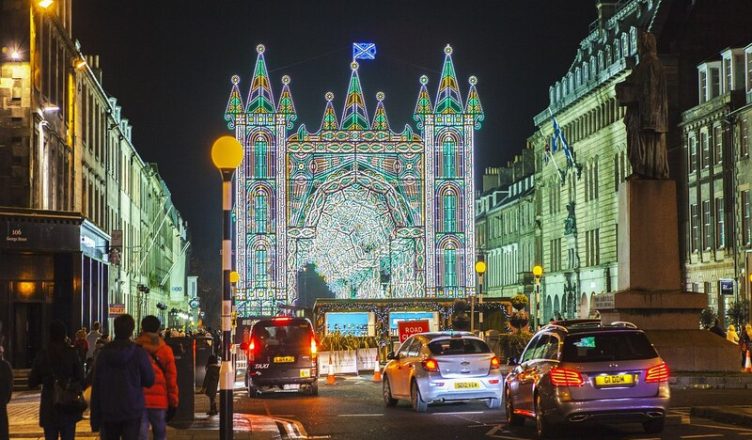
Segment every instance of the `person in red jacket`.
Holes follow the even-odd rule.
[[[143,318],[141,324],[142,332],[135,342],[146,350],[150,355],[155,377],[154,384],[148,388],[144,388],[145,408],[141,423],[140,439],[145,440],[149,439],[149,426],[151,425],[154,440],[161,440],[166,439],[166,424],[174,413],[178,405],[177,373],[174,355],[172,350],[159,335],[160,321],[156,316],[148,315]]]

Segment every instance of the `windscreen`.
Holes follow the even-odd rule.
[[[299,322],[269,323],[259,322],[253,328],[252,336],[256,342],[257,340],[261,348],[282,347],[298,347],[302,349],[310,347],[311,340],[312,336],[310,326],[305,322]]]
[[[432,354],[437,356],[444,355],[457,355],[486,353],[490,353],[490,349],[486,343],[478,339],[462,338],[452,338],[450,339],[441,339],[432,341],[428,345],[429,349]]]
[[[656,352],[644,333],[640,332],[620,332],[582,333],[569,335],[565,338],[562,358],[562,362],[585,362],[618,361],[650,359],[658,356]]]

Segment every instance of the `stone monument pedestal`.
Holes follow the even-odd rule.
[[[604,323],[616,321],[630,321],[645,331],[672,371],[737,371],[741,368],[738,347],[715,334],[699,329],[699,315],[701,310],[707,306],[707,297],[705,293],[686,292],[682,287],[679,254],[676,185],[672,180],[627,179],[619,188],[618,241],[618,292],[596,295],[595,304]]]

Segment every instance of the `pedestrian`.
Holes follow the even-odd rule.
[[[86,363],[88,348],[87,336],[85,328],[82,328],[76,332],[74,341],[73,346],[78,354],[82,364]]]
[[[752,347],[752,324],[748,323],[745,326],[745,328],[740,337],[739,345],[741,350],[741,360],[742,372],[752,372],[752,360],[750,359]]]
[[[102,337],[102,333],[100,332],[101,322],[95,321],[92,326],[92,330],[87,334],[86,339],[88,347],[86,358],[87,369],[91,369],[91,359],[93,358],[96,347],[97,341]]]
[[[82,419],[83,409],[64,408],[55,400],[61,394],[56,391],[64,387],[72,391],[77,387],[82,388],[84,377],[83,367],[78,354],[66,341],[67,331],[65,324],[57,319],[49,324],[47,348],[40,351],[34,359],[28,380],[29,388],[35,388],[42,385],[41,398],[39,409],[39,424],[44,429],[45,440],[70,440],[74,439],[76,423]]]
[[[731,342],[735,344],[739,344],[739,336],[733,324],[729,324],[726,335],[726,339]]]
[[[726,334],[721,326],[718,318],[715,318],[713,326],[708,330],[713,333],[718,335],[723,338],[726,338]]]
[[[179,395],[177,385],[177,372],[174,355],[172,350],[159,335],[160,321],[156,316],[148,315],[143,318],[141,322],[142,334],[136,339],[136,343],[142,347],[150,354],[152,367],[155,377],[154,384],[150,387],[144,388],[145,408],[141,421],[140,440],[149,440],[149,426],[151,425],[154,440],[161,440],[166,439],[166,422],[173,417],[178,405]]]
[[[9,425],[7,407],[12,395],[13,371],[9,362],[4,359],[4,337],[0,334],[0,439],[9,439]]]
[[[209,399],[210,405],[206,415],[212,416],[217,414],[216,396],[219,379],[219,371],[220,367],[218,361],[218,357],[212,353],[208,358],[206,366],[206,371],[202,388],[203,388],[204,393]]]
[[[143,388],[152,386],[154,382],[154,372],[151,365],[149,354],[142,348],[130,340],[136,324],[130,315],[124,314],[114,319],[114,340],[103,347],[97,357],[94,366],[91,401],[90,423],[93,433],[101,430],[100,439],[105,440],[134,440],[138,438],[145,406]]]

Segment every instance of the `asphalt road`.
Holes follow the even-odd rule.
[[[524,427],[510,429],[504,423],[504,410],[490,410],[482,403],[466,403],[430,406],[426,414],[415,413],[406,401],[401,401],[396,408],[386,408],[380,398],[381,385],[366,378],[341,380],[334,385],[327,385],[322,381],[318,398],[288,392],[268,394],[251,399],[244,395],[235,403],[235,411],[276,417],[300,422],[309,438],[345,440],[408,439],[412,440],[473,439],[534,439],[533,422],[526,423]],[[693,440],[712,439],[752,439],[752,429],[718,423],[707,420],[688,417],[691,405],[752,405],[752,390],[673,390],[672,407],[664,433],[660,436],[644,434],[641,425],[610,425],[561,430],[560,439],[672,439]]]

